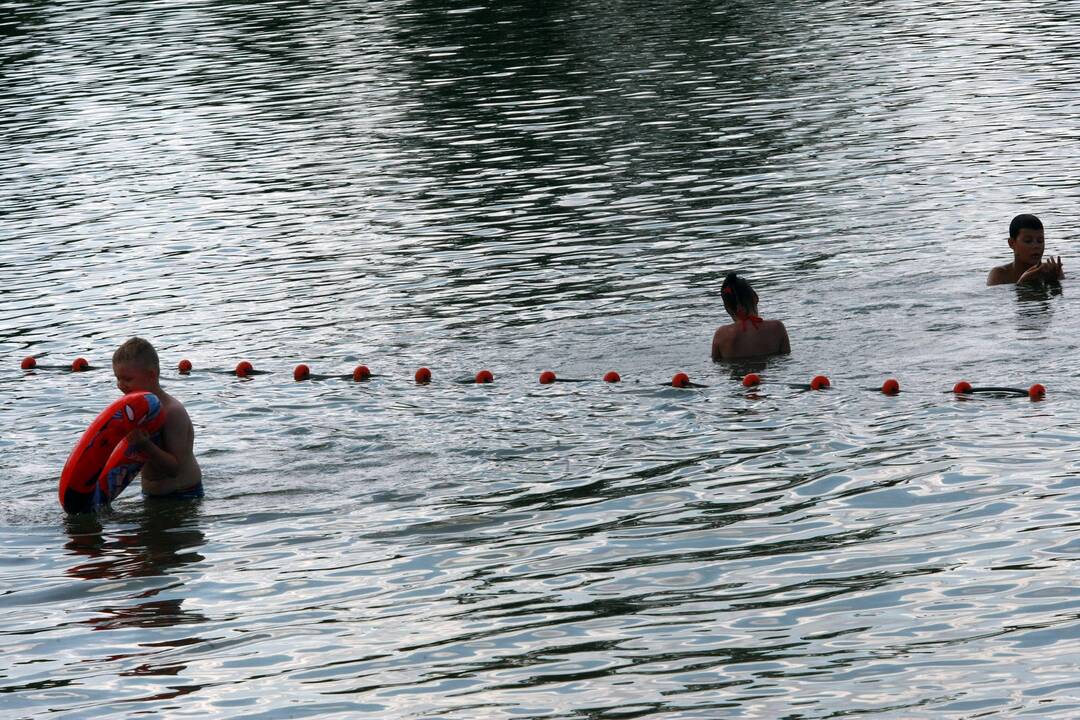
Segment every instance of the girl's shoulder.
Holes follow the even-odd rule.
[[[714,334],[712,341],[711,354],[714,361],[720,360],[729,355],[734,338],[735,325],[724,325],[717,328]]]
[[[739,328],[735,322],[730,324],[722,325],[717,328],[714,334],[714,337],[723,337],[734,333]]]

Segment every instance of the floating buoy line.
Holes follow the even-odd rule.
[[[1006,397],[1027,397],[1034,402],[1046,398],[1047,390],[1043,384],[1035,383],[1027,389],[996,386],[977,387],[962,379],[946,392],[961,398],[977,394]],[[347,375],[315,375],[307,364],[299,364],[293,370],[293,379],[297,382],[336,378],[361,383],[377,377],[365,364],[358,365]],[[42,370],[69,371],[75,373],[87,372],[101,368],[93,366],[83,357],[78,357],[69,365],[39,365],[36,357],[28,356],[21,361],[20,368],[25,371]],[[206,370],[210,372],[233,375],[239,378],[250,378],[257,375],[272,374],[271,371],[257,370],[249,360],[238,363],[233,370]],[[822,391],[832,388],[831,380],[826,375],[816,375],[806,384],[785,384],[790,388],[803,390]],[[679,388],[706,388],[709,386],[692,382],[686,372],[678,372],[664,385]],[[540,373],[538,380],[540,384],[589,382],[582,378],[570,379],[557,377],[554,371],[546,370]],[[900,383],[894,378],[887,378],[879,388],[866,388],[890,396],[901,394]],[[472,380],[459,380],[454,382],[468,384],[489,384],[496,380],[491,370],[485,369],[478,371]],[[740,382],[746,389],[759,388],[765,381],[758,373],[747,373]],[[426,385],[433,382],[432,370],[421,366],[414,372],[415,384]],[[193,363],[187,359],[181,359],[176,367],[179,375],[190,375],[194,370]],[[602,376],[602,382],[612,384],[622,382],[622,377],[613,369]]]

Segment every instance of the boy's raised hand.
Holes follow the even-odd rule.
[[[1046,266],[1046,271],[1044,274],[1044,279],[1052,281],[1058,281],[1064,278],[1064,275],[1060,255],[1056,258],[1052,257],[1040,265]]]
[[[1059,255],[1056,259],[1052,257],[1043,261],[1039,264],[1027,269],[1020,277],[1017,282],[1018,284],[1026,282],[1036,278],[1046,281],[1058,281],[1064,278],[1062,263]]]

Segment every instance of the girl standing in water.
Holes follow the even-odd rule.
[[[757,315],[758,296],[747,281],[733,272],[727,275],[720,291],[725,309],[733,320],[731,324],[719,327],[715,332],[712,343],[712,359],[716,361],[748,357],[790,353],[789,339],[784,324],[777,320],[764,320]]]

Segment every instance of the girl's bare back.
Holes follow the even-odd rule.
[[[758,316],[758,296],[746,280],[732,271],[725,278],[721,291],[725,310],[734,322],[718,328],[714,334],[712,345],[712,357],[714,361],[790,353],[790,344],[786,329],[780,320],[764,320]]]
[[[712,346],[712,360],[732,359],[790,353],[789,339],[785,327],[781,321],[773,320],[763,320],[757,325],[739,322],[720,327],[714,335]]]

